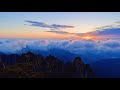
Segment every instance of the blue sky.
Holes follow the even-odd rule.
[[[23,25],[26,24],[25,20],[41,22],[43,22],[50,25],[51,24],[67,25],[71,25],[75,27],[76,28],[68,29],[63,29],[63,31],[65,31],[73,33],[84,33],[95,30],[94,29],[94,28],[103,26],[112,24],[120,20],[120,12],[0,12],[0,33],[1,37],[23,37],[34,37],[34,36],[41,37],[46,37],[45,35],[46,34],[48,38],[49,37],[55,37],[55,34],[49,32],[49,33],[44,31],[47,29],[43,28]],[[58,37],[65,37],[63,36],[59,36],[58,34]],[[33,32],[33,36],[32,35]],[[44,36],[42,35],[44,34]]]

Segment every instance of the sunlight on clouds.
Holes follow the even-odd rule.
[[[93,39],[93,37],[91,36],[85,36],[81,38],[88,40]]]
[[[78,33],[85,33],[89,31],[90,32],[91,31],[95,31],[93,29],[99,25],[87,24],[82,24],[76,27],[79,27],[75,29],[77,30],[75,30],[77,34]]]

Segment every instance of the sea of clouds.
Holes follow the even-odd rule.
[[[14,54],[18,53],[23,52],[23,49],[25,49],[29,51],[47,51],[51,49],[57,48],[58,49],[62,49],[66,51],[70,51],[68,52],[73,53],[79,55],[80,55],[85,58],[88,59],[92,60],[91,61],[109,58],[120,58],[120,39],[109,39],[93,40],[78,40],[66,39],[68,40],[62,39],[59,40],[55,39],[0,39],[0,52],[7,54]]]

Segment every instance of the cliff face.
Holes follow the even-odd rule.
[[[14,62],[10,65],[6,64],[6,60],[8,62],[7,60],[10,60],[7,58],[4,60],[2,60],[3,56],[1,59],[1,64],[0,62],[1,66],[0,64],[1,68],[0,71],[1,73],[5,73],[7,74],[11,73],[15,75],[15,77],[24,78],[94,78],[94,74],[89,64],[84,64],[84,63],[81,59],[80,57],[76,57],[73,61],[73,62],[64,63],[64,62],[55,57],[51,55],[48,56],[44,58],[43,56],[37,55],[33,53],[29,52],[26,53],[19,56],[17,55],[12,55],[14,60]],[[6,68],[3,67],[3,62],[4,64]],[[11,58],[10,56],[9,54],[9,58]],[[4,76],[6,76],[5,74]]]

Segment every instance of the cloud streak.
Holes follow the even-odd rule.
[[[57,34],[61,34],[63,35],[66,34],[64,35],[69,34],[73,34],[68,32],[62,31],[47,31],[46,32],[56,33]]]
[[[94,31],[89,32],[85,33],[72,33],[64,31],[59,30],[61,29],[70,28],[74,28],[74,26],[65,25],[53,24],[49,25],[45,23],[41,22],[33,21],[24,21],[31,24],[29,25],[31,26],[35,26],[45,28],[49,28],[50,30],[49,31],[45,31],[45,32],[49,32],[59,34],[66,35],[70,34],[82,37],[83,36],[87,35],[98,36],[110,36],[111,38],[115,36],[116,37],[118,37],[120,34],[120,24],[119,26],[120,21],[114,23],[110,25],[103,26],[94,28]]]
[[[119,35],[120,35],[120,25],[119,25],[120,21],[116,22],[110,25],[102,26],[101,27],[96,27],[96,28],[94,28],[94,31],[88,32],[87,33],[78,33],[74,35],[77,35],[77,36],[83,36],[83,35],[91,35],[91,36],[105,36],[106,38],[109,37],[109,38],[119,38]],[[106,36],[107,36],[107,37]]]
[[[30,26],[35,26],[45,28],[49,28],[51,30],[56,30],[68,28],[74,28],[74,26],[66,25],[54,24],[49,25],[45,23],[41,22],[33,21],[24,21],[31,24]]]

